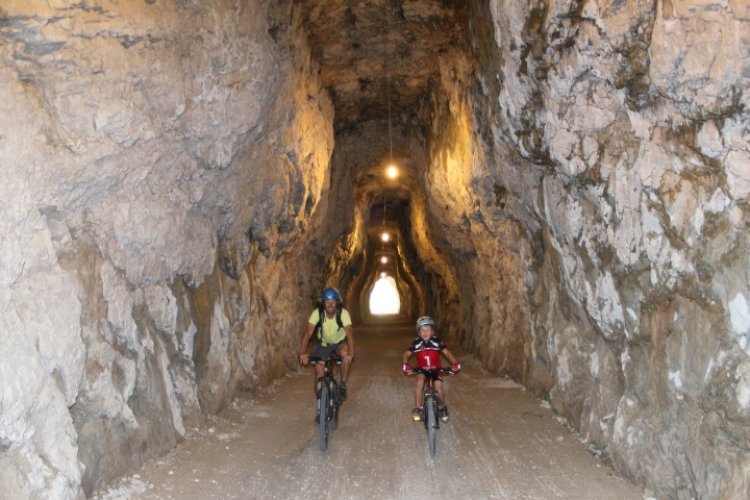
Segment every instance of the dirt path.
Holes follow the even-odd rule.
[[[410,419],[414,379],[400,374],[400,356],[412,337],[411,329],[383,334],[376,330],[357,332],[357,351],[349,386],[349,398],[343,405],[338,430],[333,433],[327,453],[318,451],[311,373],[293,374],[251,400],[237,402],[231,410],[211,420],[210,429],[192,432],[186,441],[165,458],[145,465],[139,474],[123,479],[118,487],[101,494],[96,498],[180,499],[266,499],[317,498],[344,499],[430,499],[643,499],[641,489],[622,479],[585,450],[579,439],[554,420],[551,410],[514,383],[485,374],[469,356],[459,356],[465,369],[446,383],[451,420],[438,431],[437,458],[429,459],[424,428]]]

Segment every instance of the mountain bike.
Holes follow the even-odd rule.
[[[328,357],[310,356],[310,364],[322,363],[324,367],[324,371],[323,376],[318,379],[320,385],[318,401],[319,444],[321,451],[327,451],[330,432],[336,430],[338,423],[339,407],[343,401],[340,391],[339,383],[334,374],[334,365],[340,365],[343,361],[338,355],[334,354]]]
[[[425,382],[423,392],[423,407],[422,418],[426,430],[430,457],[434,459],[436,452],[436,434],[440,424],[440,420],[438,416],[438,403],[437,392],[435,388],[435,380],[442,374],[454,375],[454,371],[450,368],[444,367],[437,369],[428,369],[413,367],[411,374],[424,374],[425,378]]]

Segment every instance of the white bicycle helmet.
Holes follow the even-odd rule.
[[[431,317],[427,316],[423,316],[418,319],[416,323],[416,330],[419,331],[420,327],[427,325],[431,326],[434,330],[436,328],[436,324],[435,322]]]

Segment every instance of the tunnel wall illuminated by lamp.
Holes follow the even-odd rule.
[[[370,294],[369,303],[370,311],[372,315],[394,315],[400,313],[400,298],[394,278],[386,275],[376,281]]]

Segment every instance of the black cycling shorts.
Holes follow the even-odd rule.
[[[322,358],[325,358],[336,352],[337,352],[339,346],[345,343],[347,339],[343,339],[343,340],[337,343],[324,346],[322,344],[318,344],[316,348],[315,355]]]

